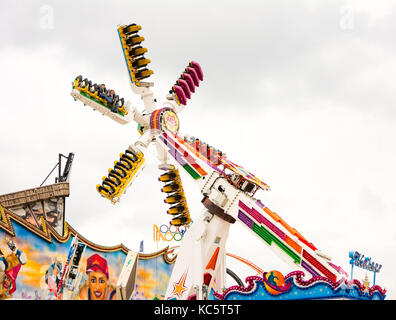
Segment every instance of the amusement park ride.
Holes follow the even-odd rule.
[[[252,234],[260,239],[293,268],[315,276],[327,278],[334,282],[347,277],[346,273],[338,266],[332,263],[330,257],[323,253],[259,200],[254,197],[256,192],[260,189],[267,191],[270,187],[251,173],[231,161],[219,150],[194,137],[184,136],[179,132],[179,121],[178,114],[182,112],[203,79],[203,73],[199,64],[194,61],[190,62],[172,87],[163,104],[158,104],[151,89],[154,83],[145,81],[154,72],[146,67],[151,61],[143,56],[148,50],[140,45],[145,39],[137,33],[142,29],[138,24],[118,26],[118,33],[127,68],[132,91],[141,97],[145,109],[140,112],[103,85],[94,84],[81,76],[76,77],[71,94],[75,100],[80,101],[121,124],[126,124],[132,121],[137,123],[140,137],[123,152],[97,186],[97,192],[115,205],[144,167],[146,154],[149,144],[154,144],[159,163],[158,167],[165,172],[158,179],[165,184],[161,190],[166,194],[165,203],[171,205],[167,213],[172,216],[171,225],[179,226],[189,224],[191,219],[178,169],[184,169],[199,186],[202,196],[202,211],[188,230],[183,238],[164,299],[192,300],[208,299],[212,286],[216,292],[223,292],[225,285],[225,247],[231,225],[237,222],[245,226]]]

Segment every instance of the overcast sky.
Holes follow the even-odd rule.
[[[66,221],[85,237],[101,245],[123,244],[133,250],[138,250],[140,240],[144,240],[146,253],[157,249],[152,239],[152,226],[169,222],[158,179],[160,172],[153,152],[147,154],[147,167],[115,207],[96,192],[95,188],[120,153],[139,137],[135,124],[120,125],[70,97],[72,80],[80,74],[114,89],[140,110],[144,107],[140,99],[129,90],[128,77],[116,29],[118,24],[140,23],[154,75],[150,79],[159,105],[190,60],[200,62],[205,78],[180,116],[182,132],[199,137],[226,153],[229,159],[243,166],[272,187],[271,191],[256,194],[262,201],[323,252],[330,256],[349,273],[348,251],[357,250],[383,266],[376,283],[388,289],[388,298],[395,298],[396,284],[393,273],[396,268],[395,192],[396,128],[395,90],[396,86],[395,1],[278,1],[53,1],[1,0],[0,20],[1,36],[0,48],[1,96],[0,121],[0,195],[39,186],[57,161],[58,153],[76,153],[71,178],[71,195],[66,202]],[[293,271],[241,225],[232,225],[226,251],[248,259],[267,271],[275,269],[285,273]],[[199,190],[188,176],[181,173],[193,219],[198,216],[202,208]],[[230,268],[243,278],[255,273],[228,258]],[[356,271],[356,278],[361,280],[366,273]]]

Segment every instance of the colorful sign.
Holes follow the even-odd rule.
[[[378,273],[381,269],[382,267],[383,266],[377,263],[371,262],[371,258],[367,257],[363,257],[365,256],[356,251],[350,251],[349,253],[351,268],[351,281],[353,277],[353,267],[356,266],[366,270],[371,271],[374,273],[373,280],[373,284],[375,284],[376,278],[376,273]]]
[[[364,257],[364,255],[356,251],[352,251],[348,253],[350,258],[351,258],[349,263],[352,265],[357,266],[366,270],[371,271],[377,273],[381,270],[382,266],[383,265],[377,264],[379,263],[372,262],[370,257]]]
[[[159,242],[160,241],[181,241],[183,237],[189,226],[183,226],[175,227],[177,226],[162,224],[159,228],[158,226],[154,224],[153,227],[153,241]]]
[[[162,116],[162,124],[164,128],[165,129],[173,133],[177,133],[179,128],[179,120],[176,113],[170,110],[168,110],[164,112]]]
[[[266,289],[272,294],[276,295],[289,290],[291,286],[291,283],[285,283],[285,279],[283,275],[283,274],[278,271],[274,270],[270,271],[263,274],[263,281]]]

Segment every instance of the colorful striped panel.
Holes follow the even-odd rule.
[[[296,242],[286,235],[285,242],[294,249],[294,250],[300,254],[301,254],[302,250],[302,247],[296,243]]]
[[[266,241],[270,246],[272,242],[273,242],[288,255],[293,259],[295,263],[300,264],[302,258],[298,255],[280,240],[263,227],[256,224],[254,224],[253,227],[253,231],[256,233]]]
[[[243,223],[251,229],[259,236],[269,245],[271,245],[273,241],[282,251],[283,251],[293,259],[295,263],[300,263],[301,261],[301,257],[294,252],[286,245],[269,231],[265,229],[265,227],[257,224],[252,220],[241,210],[239,210],[238,217]]]
[[[298,231],[294,229],[295,230],[295,234],[299,239],[302,242],[312,249],[314,251],[318,250],[317,249],[312,243],[308,242],[309,241],[305,239]]]
[[[318,250],[317,249],[313,244],[309,242],[304,238],[300,237],[302,238],[299,237],[300,241],[307,245],[309,247],[314,251]]]
[[[164,135],[173,146],[178,150],[179,150],[182,155],[189,164],[201,175],[207,175],[207,172],[200,167],[193,157],[184,149],[168,135],[165,132]]]
[[[257,234],[269,245],[273,244],[272,243],[272,239],[271,235],[265,228],[261,227],[255,223],[253,223],[253,225],[252,230]]]
[[[296,236],[299,240],[310,248],[314,251],[318,250],[317,249],[314,245],[306,240],[296,229],[292,228],[281,218],[274,212],[271,211],[268,207],[264,207],[263,209],[267,214],[271,216],[272,219],[279,223],[288,230],[291,234]]]
[[[260,223],[261,222],[261,218],[258,216],[253,215],[251,211],[252,211],[247,205],[240,200],[239,201],[239,207],[245,211],[246,213],[250,215],[254,218]]]
[[[252,217],[259,223],[263,223],[265,225],[276,234],[283,240],[286,240],[286,234],[278,228],[256,210],[253,208],[248,208],[243,202],[239,201],[239,207],[241,208]]]
[[[270,245],[274,242],[287,254],[294,259],[294,262],[299,263],[302,261],[301,257],[298,255],[280,240],[282,239],[293,249],[300,254],[303,252],[303,257],[307,261],[301,266],[313,275],[319,275],[309,264],[313,266],[330,279],[336,282],[336,276],[327,269],[322,264],[288,236],[253,208],[250,208],[240,200],[239,202],[239,207],[243,210],[239,210],[238,218],[243,222],[257,234],[266,242]],[[281,219],[275,214],[272,215],[279,218],[278,220],[282,225],[286,225],[292,234],[296,234],[298,236],[299,240],[308,245],[310,244],[295,230],[291,228]],[[266,229],[263,225],[258,225],[245,214],[249,215],[256,221],[265,225],[280,238],[279,239]],[[268,208],[268,212],[272,212]]]
[[[170,135],[164,132],[163,135],[173,146],[173,147],[177,149],[186,161],[202,176],[207,175],[207,172],[200,167],[199,165],[191,155],[176,142],[170,137]]]
[[[201,154],[192,146],[184,140],[178,136],[176,134],[175,137],[178,143],[182,144],[188,151],[188,152],[193,154],[208,165],[213,169],[220,173],[222,172],[215,164]]]
[[[194,148],[181,138],[179,136],[175,135],[173,136],[177,142],[174,142],[181,145],[183,145],[183,146],[189,154],[193,154],[194,155],[206,163],[208,163],[208,159],[205,157]]]
[[[189,163],[189,165],[185,167],[187,171],[191,174],[191,172],[194,172],[199,175],[201,178],[202,173],[206,173],[207,172],[203,171],[201,167],[192,159],[190,155],[185,153],[183,149],[181,148],[176,144],[168,137],[167,138],[167,144],[170,149],[185,161],[185,166],[187,160]],[[190,170],[190,164],[193,169],[193,171]],[[166,135],[164,132],[164,136],[166,137]],[[197,172],[194,171],[199,171]]]
[[[169,148],[168,153],[171,154],[180,165],[183,166],[187,164],[183,158],[177,150],[173,148],[167,140],[161,136],[159,136],[159,139]]]
[[[286,234],[278,228],[267,219],[262,216],[262,223],[264,224],[276,234],[283,240],[286,240]],[[252,211],[258,213],[254,208]]]
[[[192,167],[187,164],[186,165],[182,167],[196,180],[202,178],[202,176],[197,173]]]
[[[153,130],[160,130],[161,128],[160,121],[160,117],[163,111],[171,110],[170,108],[166,107],[167,108],[162,108],[154,111],[151,115],[150,120],[150,128]]]
[[[297,252],[301,255],[302,249],[303,248],[299,245],[292,239],[274,225],[268,220],[260,214],[253,208],[252,208],[250,212],[248,211],[258,222],[261,222],[265,224],[275,233],[289,245]],[[264,207],[264,206],[258,199],[256,202],[260,207]],[[243,203],[241,204],[245,207],[243,208],[246,212],[246,208],[249,210]]]
[[[150,121],[150,128],[153,130],[158,130],[159,128],[159,111],[161,110],[156,110],[151,114]]]
[[[254,224],[253,220],[252,220],[243,213],[243,211],[239,210],[238,214],[238,218],[251,229],[252,229]]]
[[[302,259],[301,265],[304,269],[308,271],[312,276],[320,276],[320,274],[318,273],[309,265],[303,260]]]
[[[337,277],[324,266],[316,259],[305,250],[303,250],[303,254],[302,255],[304,259],[305,259],[318,270],[324,275],[328,278],[334,282],[338,281],[337,280]]]
[[[170,145],[169,141],[165,140],[162,136],[159,136],[159,139],[169,148],[168,152],[184,169],[196,180],[201,178],[201,175],[200,175],[188,164],[186,162],[179,152],[174,148]]]
[[[183,144],[183,146],[187,147],[187,149],[193,153],[202,160],[207,161],[207,158],[202,155],[193,147],[188,143],[178,136],[175,136],[175,137],[179,143]]]

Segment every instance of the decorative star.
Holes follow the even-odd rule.
[[[172,295],[174,294],[178,296],[178,298],[181,298],[182,294],[187,288],[185,285],[186,275],[187,277],[187,270],[182,276],[179,281],[174,283],[173,286],[173,290]]]

